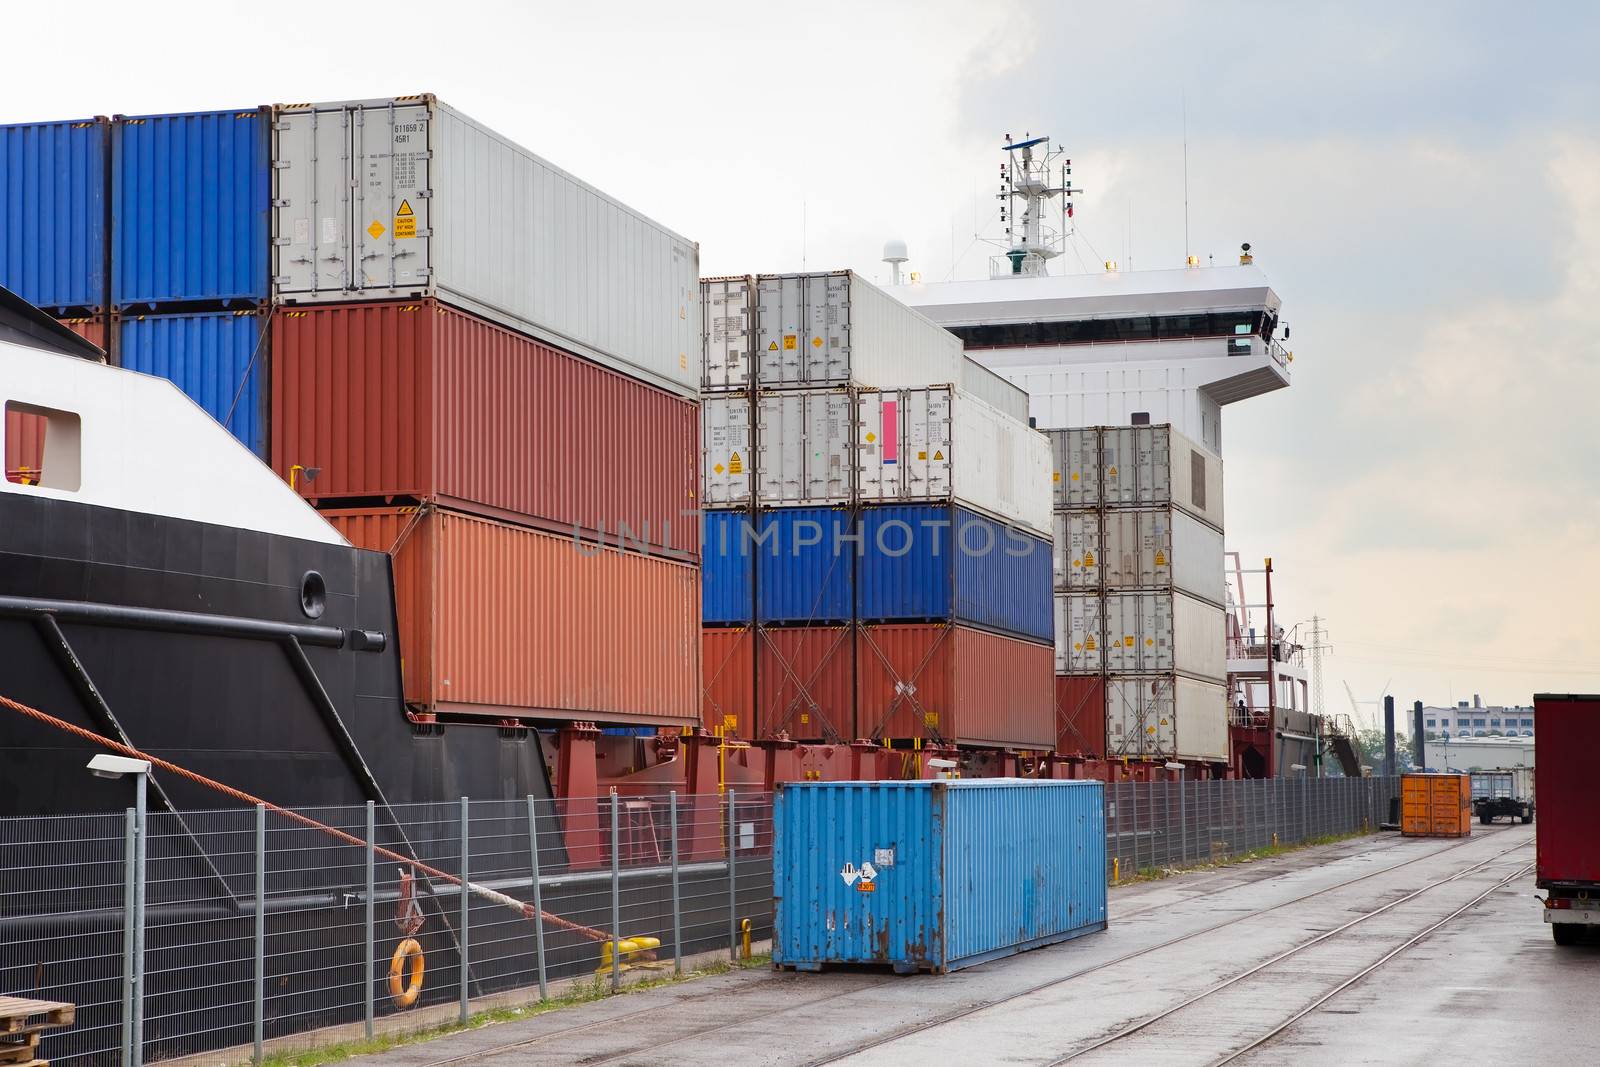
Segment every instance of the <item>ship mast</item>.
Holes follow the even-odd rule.
[[[1082,191],[1071,186],[1071,162],[1060,149],[1051,148],[1049,136],[1029,137],[1017,142],[1007,133],[1003,148],[1007,161],[1001,164],[1000,212],[1005,228],[1005,255],[991,259],[991,277],[1046,275],[1048,261],[1063,253],[1072,211],[1071,195]]]

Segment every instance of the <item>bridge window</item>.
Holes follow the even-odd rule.
[[[1230,346],[1241,346],[1248,351],[1250,334],[1266,336],[1271,328],[1265,312],[1231,312],[1046,322],[990,324],[948,327],[970,348],[1015,347],[1141,341],[1204,337],[1230,337]]]

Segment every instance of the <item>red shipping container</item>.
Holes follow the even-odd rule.
[[[706,628],[701,631],[702,725],[709,731],[723,730],[735,736],[748,739],[753,737],[754,667],[755,634],[750,628]]]
[[[43,416],[8,410],[5,414],[4,474],[7,481],[36,483],[42,467],[46,422]],[[106,316],[58,319],[59,323],[78,335],[89,340],[104,351],[107,347],[108,329]]]
[[[406,701],[431,711],[470,715],[653,725],[691,725],[699,721],[700,670],[699,569],[681,562],[581,544],[572,538],[470,515],[428,507],[333,511],[324,514],[354,545],[392,552]]]
[[[855,651],[851,627],[766,628],[758,636],[756,737],[766,740],[782,733],[795,740],[848,742],[854,739],[856,718],[853,707],[853,658]]]
[[[1101,676],[1056,676],[1055,685],[1058,740],[1056,750],[1063,754],[1103,757],[1106,751],[1106,719],[1104,681]]]
[[[77,335],[90,341],[104,352],[109,350],[109,316],[100,316],[58,319],[57,321]]]
[[[861,626],[857,637],[857,731],[874,739],[933,738],[968,746],[1050,750],[1055,744],[1054,648],[970,628],[943,624]]]
[[[326,507],[357,499],[430,502],[557,530],[604,531],[612,545],[625,525],[629,540],[692,558],[698,556],[698,524],[681,514],[697,507],[699,418],[695,403],[443,304],[368,303],[277,311],[272,333],[272,465],[285,478],[292,464],[320,470],[301,492]]]
[[[1585,883],[1592,897],[1600,885],[1600,834],[1594,825],[1597,791],[1593,761],[1600,748],[1600,696],[1535,694],[1534,760],[1536,797],[1536,880],[1541,889],[1562,883]]]

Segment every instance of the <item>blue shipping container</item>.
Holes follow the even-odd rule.
[[[112,131],[112,184],[113,303],[119,308],[174,302],[264,301],[268,295],[270,188],[269,115],[255,108],[228,111],[116,118]]]
[[[953,621],[1041,641],[1054,641],[1051,543],[961,508],[944,505],[890,505],[862,510],[861,558],[857,571],[858,617],[864,621]]]
[[[928,970],[941,973],[1104,929],[1108,921],[1103,788],[1101,782],[970,779],[957,781],[788,783],[778,786],[774,802],[774,963],[810,971],[829,963],[892,965],[897,972]]]
[[[702,622],[706,625],[750,625],[753,609],[754,548],[750,535],[750,513],[745,510],[730,511],[707,511],[702,513]]]
[[[119,364],[127,369],[168,378],[260,457],[266,459],[265,380],[268,354],[262,341],[263,314],[254,312],[212,312],[202,313],[122,318],[117,337]]]
[[[850,538],[851,520],[849,512],[836,508],[782,508],[762,513],[758,525],[757,570],[757,600],[759,621],[764,624],[799,624],[820,625],[850,621],[853,617],[855,544]]]
[[[44,309],[60,314],[70,310],[103,310],[108,297],[105,279],[107,210],[105,189],[108,145],[107,119],[94,119],[0,126],[0,285]]]

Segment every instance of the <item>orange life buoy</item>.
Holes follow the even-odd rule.
[[[423,952],[419,943],[414,938],[406,938],[397,947],[391,959],[388,980],[388,991],[393,1002],[400,1008],[409,1008],[419,999],[423,983],[425,964]],[[407,959],[410,963],[408,980],[403,984]]]

